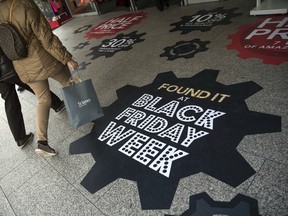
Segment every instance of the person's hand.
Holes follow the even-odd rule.
[[[73,71],[78,69],[79,67],[77,62],[71,59],[71,60],[67,62],[67,64],[70,70]]]

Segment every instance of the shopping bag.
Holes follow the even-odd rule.
[[[93,85],[91,79],[86,80],[78,82],[66,87],[61,88],[61,93],[63,97],[64,103],[66,107],[68,117],[71,124],[74,128],[76,128],[82,125],[97,119],[104,115],[97,96]]]

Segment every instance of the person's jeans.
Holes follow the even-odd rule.
[[[18,76],[14,76],[16,77],[11,78],[5,82],[9,82],[17,85],[32,93],[33,94],[35,94],[31,88],[30,87],[30,86],[22,82]],[[52,102],[51,107],[55,112],[57,109],[62,103],[62,102],[58,96],[54,93],[51,90],[50,94],[51,92],[51,96]]]
[[[48,79],[47,80],[43,80],[35,81],[27,83],[31,88],[34,92],[38,99],[38,103],[36,117],[36,129],[37,141],[48,141],[48,137],[47,135],[48,129],[48,125],[50,109],[52,101]],[[68,67],[65,67],[65,71],[64,69],[63,72],[57,74],[54,76],[50,78],[52,78],[59,82],[62,86],[66,86],[69,85],[69,81],[71,77],[70,71],[69,71]]]
[[[5,102],[5,110],[9,127],[16,142],[21,140],[25,138],[26,134],[24,122],[22,113],[21,109],[21,105],[15,88],[15,84],[8,82],[4,81],[0,81],[0,93]]]

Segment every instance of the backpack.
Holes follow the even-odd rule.
[[[27,57],[28,53],[28,48],[27,43],[16,27],[11,21],[12,15],[12,10],[14,2],[14,0],[12,0],[10,10],[9,17],[9,21],[5,21],[0,23],[0,45],[3,51],[9,59],[13,61],[15,60],[19,60],[24,58]]]

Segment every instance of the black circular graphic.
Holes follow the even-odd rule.
[[[90,42],[88,41],[80,43],[76,46],[74,48],[73,46],[73,51],[85,48],[86,46],[90,45]]]
[[[203,52],[209,50],[205,46],[210,43],[209,41],[203,42],[199,40],[201,39],[193,39],[195,40],[187,41],[182,41],[178,42],[174,45],[170,47],[166,47],[164,50],[166,51],[164,53],[160,54],[160,57],[168,57],[168,60],[174,60],[178,58],[190,58],[194,57],[194,55],[200,52]]]
[[[81,27],[74,31],[74,34],[82,33],[82,32],[86,31],[93,26],[90,24],[88,25],[86,25]]]

